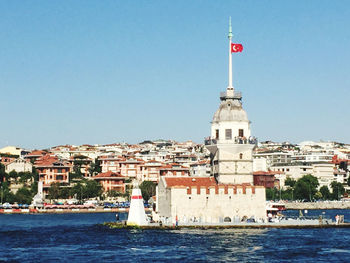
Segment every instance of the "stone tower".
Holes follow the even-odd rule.
[[[211,155],[211,173],[220,184],[237,184],[248,183],[253,184],[253,166],[252,151],[256,143],[256,139],[251,137],[250,124],[246,113],[242,107],[242,97],[240,92],[235,91],[232,82],[232,51],[232,36],[231,21],[230,19],[229,34],[229,84],[225,92],[220,93],[221,103],[213,118],[211,128],[211,136],[205,140],[205,144]]]

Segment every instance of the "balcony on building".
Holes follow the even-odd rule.
[[[218,139],[209,137],[205,138],[204,143],[205,141],[205,145],[215,145],[219,143],[223,143],[242,144],[246,144],[257,145],[258,141],[256,137],[249,137],[249,138],[237,136],[231,139]]]

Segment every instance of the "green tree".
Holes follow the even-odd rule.
[[[323,200],[327,200],[331,199],[331,194],[329,188],[325,185],[321,187],[320,190],[321,195],[322,193],[322,198]]]
[[[14,194],[10,191],[4,191],[3,200],[4,204],[5,202],[12,203],[16,202],[16,198]]]
[[[1,188],[1,194],[0,192],[1,198],[3,203],[7,202],[10,203],[14,203],[15,201],[15,196],[10,190],[9,186],[10,186],[9,182],[6,182],[6,181],[2,183]]]
[[[114,197],[123,196],[123,194],[122,193],[115,190],[110,190],[107,192],[107,196],[110,197]]]
[[[332,191],[332,195],[331,195],[334,200],[339,200],[344,193],[345,193],[345,189],[343,185],[341,183],[333,181],[331,184]]]
[[[101,162],[97,157],[94,162],[91,163],[89,170],[89,174],[92,176],[94,176],[96,174],[101,173],[102,169],[101,166]]]
[[[281,199],[284,200],[292,200],[293,198],[293,189],[291,188],[287,188],[289,189],[283,190],[281,192]]]
[[[19,172],[18,175],[19,179],[20,177],[19,182],[22,183],[27,183],[30,179],[30,181],[34,181],[34,179],[35,175],[33,173],[29,172]]]
[[[266,199],[269,200],[274,200],[278,198],[279,196],[279,191],[275,188],[266,188]]]
[[[140,187],[144,201],[148,202],[149,199],[156,194],[156,183],[152,181],[144,181],[140,184],[139,188]]]
[[[70,190],[70,196],[74,197],[80,200],[82,200],[83,196],[83,186],[81,182],[79,182],[75,184]]]
[[[58,199],[60,196],[60,183],[52,183],[50,186],[49,190],[48,188],[48,197],[51,199]]]
[[[296,182],[297,181],[293,179],[288,177],[285,181],[285,185],[288,186],[292,187],[293,188],[295,186]]]
[[[11,170],[13,171],[10,171],[9,176],[9,178],[12,178],[16,180],[18,176],[17,172],[15,170]]]
[[[30,185],[30,189],[32,193],[32,196],[35,196],[37,194],[38,190],[38,183],[39,182],[35,181]]]
[[[294,189],[296,199],[305,199],[311,201],[312,201],[315,194],[316,194],[318,185],[319,185],[318,180],[317,178],[309,174],[310,175],[305,175],[301,178],[296,181]]]
[[[102,187],[100,183],[94,180],[89,180],[85,183],[84,192],[84,196],[87,198],[97,197],[101,195],[103,191],[102,192]]]
[[[7,173],[5,171],[5,167],[1,162],[0,165],[0,185],[2,185],[3,181],[8,177]]]
[[[82,173],[81,172],[81,167],[78,165],[74,165],[73,168],[73,172],[70,172],[69,175],[69,181],[70,183],[76,180],[77,179],[82,179],[83,177]]]
[[[32,200],[32,193],[28,188],[24,187],[22,187],[16,192],[15,197],[16,202],[23,204],[30,204]]]
[[[39,180],[39,174],[36,168],[33,166],[32,173],[34,181],[34,182],[38,182]]]
[[[61,186],[60,189],[59,194],[59,198],[64,199],[66,199],[70,197],[70,187],[65,186]]]
[[[321,192],[319,191],[317,191],[314,196],[315,199],[318,200],[322,199],[323,196]]]

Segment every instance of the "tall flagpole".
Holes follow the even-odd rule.
[[[232,55],[231,51],[232,37],[233,36],[232,31],[231,20],[231,16],[229,19],[229,32],[228,36],[229,40],[229,78],[228,89],[232,89],[233,91],[232,78]]]

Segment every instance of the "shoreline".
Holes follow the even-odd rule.
[[[89,209],[0,209],[0,214],[52,214],[73,213],[112,213],[110,212],[119,213],[127,213],[129,210],[129,208],[91,208]],[[146,212],[150,211],[150,209],[145,209]]]
[[[324,201],[322,202],[303,202],[299,203],[295,202],[285,203],[286,210],[322,210],[341,209],[350,209],[350,201],[335,201],[337,202],[331,201]]]
[[[145,226],[127,225],[125,223],[117,222],[106,222],[102,224],[102,225],[107,227],[111,229],[127,229],[132,230],[130,229],[149,230],[170,230],[193,229],[207,230],[214,229],[267,229],[271,228],[288,229],[301,229],[324,228],[350,228],[350,223],[342,223],[338,225],[334,223],[328,224],[306,224],[308,225],[300,224],[294,224],[290,225],[286,224],[276,224],[272,223],[258,224],[250,223],[244,224],[220,225],[177,225],[179,226],[171,225],[166,225],[162,226],[156,225]]]

